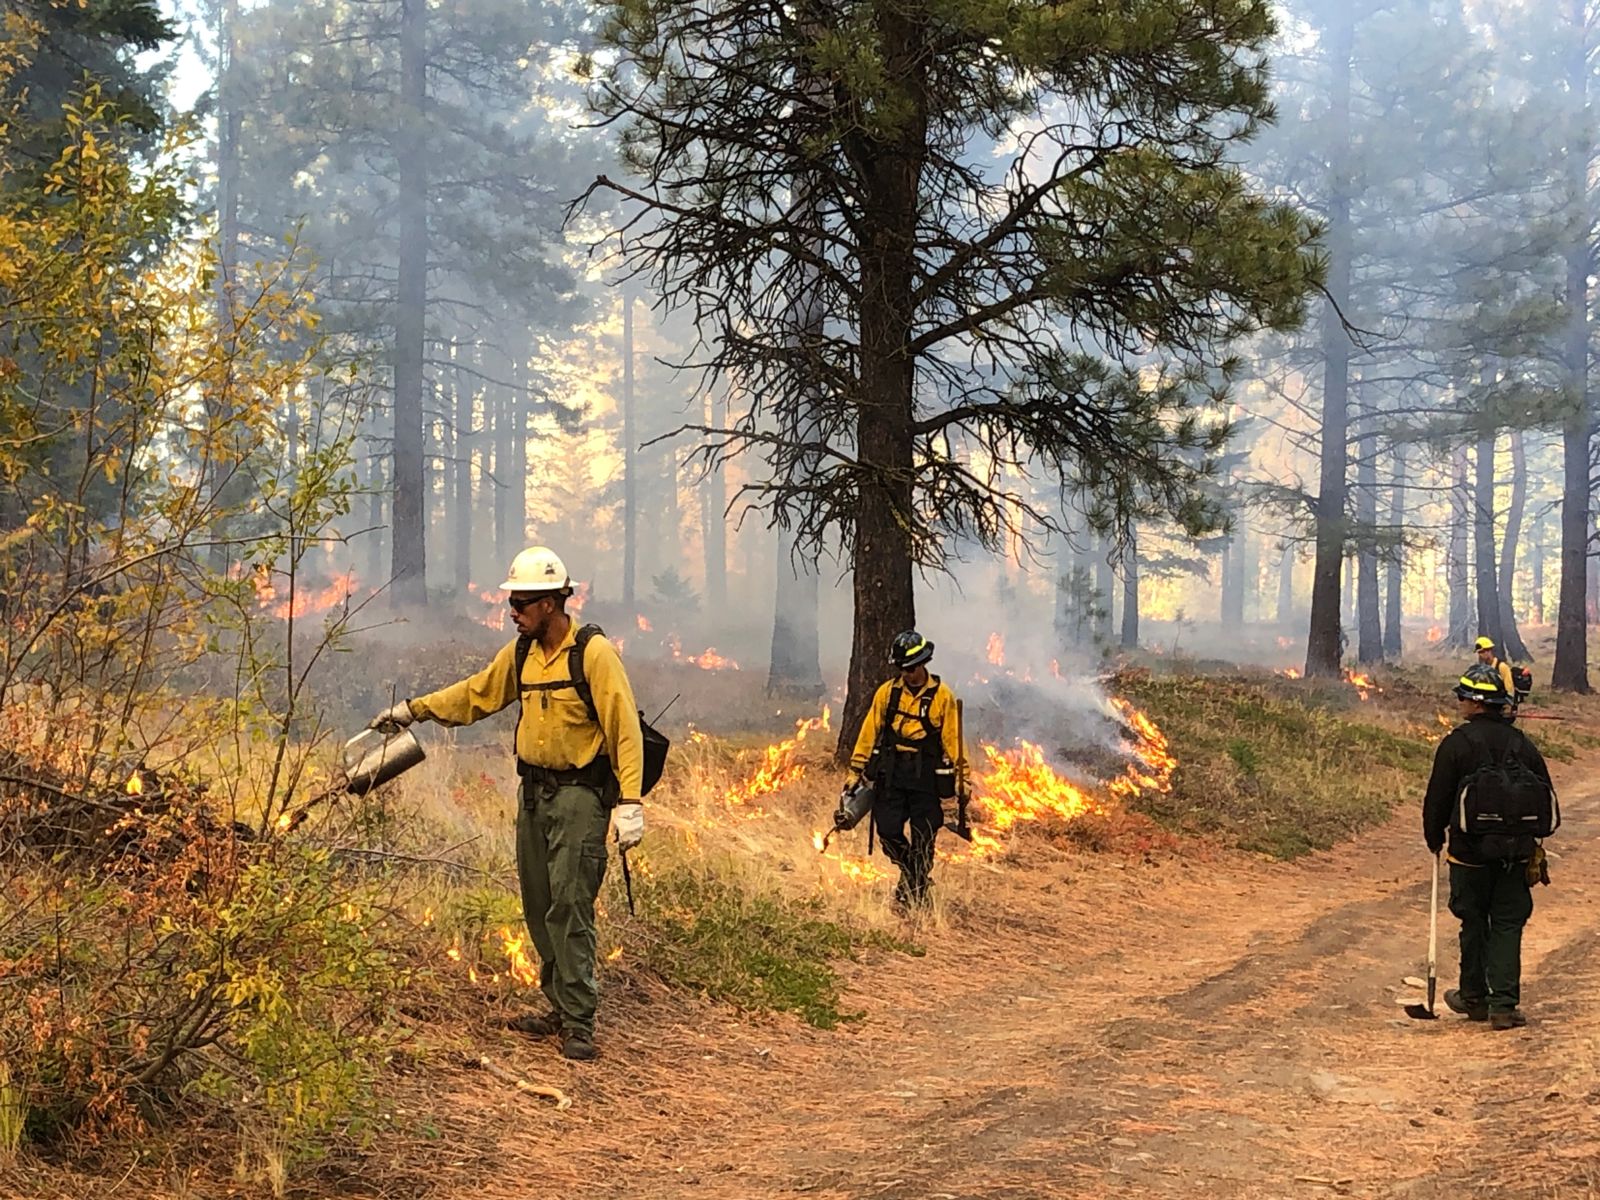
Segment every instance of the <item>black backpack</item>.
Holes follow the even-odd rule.
[[[569,650],[569,680],[546,685],[545,690],[558,690],[569,686],[575,689],[586,708],[591,720],[598,722],[598,713],[584,667],[584,654],[589,641],[596,636],[603,636],[604,630],[594,623],[579,628],[574,644]],[[651,725],[640,710],[639,715],[643,744],[643,762],[641,786],[641,796],[648,794],[662,777],[671,741]],[[524,634],[517,641],[515,656],[515,677],[519,691],[519,704],[522,693],[522,673],[534,639]]]
[[[1511,839],[1538,839],[1551,836],[1560,826],[1559,804],[1553,787],[1517,757],[1509,746],[1497,759],[1472,771],[1460,784],[1452,825],[1456,832],[1475,838],[1492,839],[1495,845],[1513,846]]]
[[[1533,681],[1531,670],[1527,667],[1513,666],[1511,672],[1514,690],[1514,698],[1516,703],[1520,704],[1527,700],[1531,692]]]

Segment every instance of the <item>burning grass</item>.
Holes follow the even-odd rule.
[[[1183,753],[1167,791],[1146,790],[1132,804],[1173,830],[1219,837],[1240,847],[1286,859],[1329,846],[1386,817],[1396,803],[1419,798],[1432,764],[1432,744],[1412,712],[1401,713],[1357,700],[1353,706],[1323,707],[1304,684],[1265,679],[1152,675],[1128,671],[1117,685],[1147,708]],[[1369,696],[1377,688],[1366,680]]]

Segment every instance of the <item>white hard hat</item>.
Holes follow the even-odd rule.
[[[521,592],[555,592],[570,593],[574,585],[561,559],[551,550],[542,546],[535,546],[520,552],[512,562],[507,580],[500,585],[502,590]]]

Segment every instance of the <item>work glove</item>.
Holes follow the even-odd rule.
[[[1437,856],[1444,848],[1444,840],[1436,841],[1428,840],[1427,845],[1430,854]]]
[[[644,813],[642,804],[635,802],[625,802],[616,806],[613,812],[613,824],[619,848],[625,851],[635,846],[641,841],[644,831]]]
[[[413,723],[416,719],[410,707],[409,701],[403,699],[390,706],[372,720],[368,727],[373,730],[402,729]]]

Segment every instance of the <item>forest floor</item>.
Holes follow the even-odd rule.
[[[570,1069],[543,1046],[505,1046],[521,1070],[571,1089],[575,1106],[561,1114],[488,1090],[471,1074],[429,1083],[434,1105],[450,1118],[451,1159],[431,1155],[429,1196],[503,1197],[571,1187],[591,1196],[969,1198],[1198,1196],[1583,1197],[1600,1193],[1600,862],[1590,851],[1600,833],[1600,758],[1558,767],[1567,824],[1525,940],[1523,1030],[1499,1033],[1446,1012],[1436,1023],[1408,1020],[1400,1009],[1425,958],[1429,871],[1414,803],[1354,842],[1286,865],[1235,855],[1138,867],[1082,857],[1019,875],[1010,911],[957,919],[928,941],[926,959],[891,956],[857,966],[854,1001],[866,1016],[843,1034],[733,1021],[704,1010],[631,1004],[606,1033],[604,1062]],[[1441,992],[1454,983],[1454,920],[1441,914]]]
[[[1440,1021],[1409,1021],[1399,1005],[1421,995],[1405,978],[1424,974],[1429,866],[1413,798],[1387,821],[1332,849],[1284,863],[1194,840],[1134,859],[1040,843],[987,870],[982,895],[951,896],[937,925],[913,931],[924,955],[869,949],[841,965],[855,1019],[833,1030],[812,1029],[790,1015],[744,1015],[643,974],[619,974],[602,1002],[599,1062],[564,1062],[553,1045],[505,1032],[500,1008],[433,1014],[418,1054],[395,1062],[392,1125],[359,1154],[342,1155],[287,1182],[285,1195],[502,1199],[549,1193],[605,1197],[810,1197],[818,1200],[1156,1196],[1581,1197],[1600,1195],[1600,865],[1600,753],[1554,765],[1566,823],[1551,844],[1553,887],[1538,889],[1523,960],[1527,1029],[1499,1033],[1446,1012],[1441,994],[1455,982],[1455,921],[1441,912]],[[46,1167],[0,1192],[39,1198],[268,1196],[268,1186],[229,1162],[177,1169],[147,1159],[116,1170]],[[572,1102],[562,1110],[460,1060],[483,1053],[533,1084],[558,1086]]]

